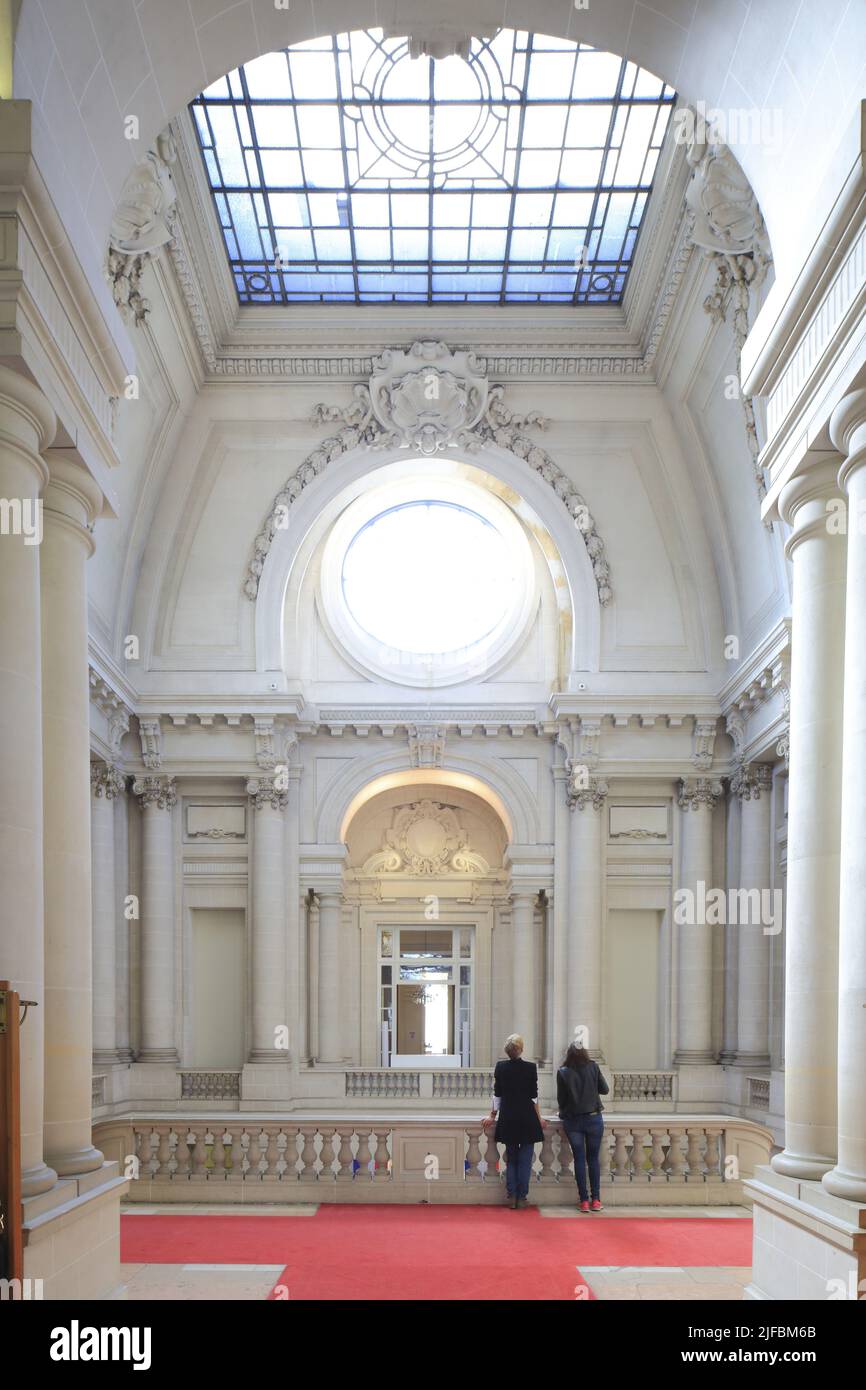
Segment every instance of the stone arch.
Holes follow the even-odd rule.
[[[391,750],[372,759],[354,759],[330,784],[316,810],[316,834],[319,843],[342,844],[350,821],[371,797],[393,786],[434,785],[458,787],[475,793],[493,809],[504,825],[510,843],[533,844],[539,841],[540,826],[537,805],[528,786],[518,774],[497,759],[481,761],[462,754],[447,755],[442,768],[411,767],[408,748],[404,751]]]
[[[289,524],[282,528],[273,524],[274,509],[257,540],[261,557],[261,574],[256,576],[255,592],[245,591],[255,602],[256,663],[259,671],[282,670],[283,610],[291,571],[309,529],[330,510],[334,510],[348,490],[375,472],[409,457],[405,449],[383,449],[374,453],[353,439],[350,447],[326,449],[327,441],[315,452],[333,457],[298,493],[288,512]],[[525,502],[549,533],[556,547],[568,585],[572,622],[570,664],[572,670],[597,670],[600,646],[600,611],[599,584],[585,538],[567,509],[561,492],[523,459],[498,445],[490,443],[467,457],[466,461],[499,479]],[[461,450],[454,450],[451,457],[462,457]]]

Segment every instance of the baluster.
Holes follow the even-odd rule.
[[[351,1142],[353,1131],[352,1127],[337,1130],[341,1140],[338,1158],[339,1166],[336,1176],[339,1181],[350,1181],[354,1178],[352,1146]]]
[[[171,1152],[170,1147],[170,1126],[157,1126],[158,1141],[155,1154],[157,1167],[153,1176],[162,1178],[170,1175],[168,1164]]]
[[[682,1144],[685,1136],[683,1131],[670,1128],[668,1130],[670,1139],[666,1167],[669,1182],[684,1182],[684,1174],[682,1152]]]
[[[499,1181],[499,1172],[498,1168],[499,1160],[498,1147],[495,1141],[495,1126],[491,1125],[489,1129],[485,1131],[486,1143],[484,1158],[485,1158],[485,1181]]]
[[[538,1180],[543,1183],[551,1183],[556,1180],[553,1167],[554,1153],[554,1146],[553,1142],[554,1132],[550,1127],[544,1129],[544,1136],[540,1151],[540,1170],[538,1176]]]
[[[645,1128],[641,1125],[632,1128],[632,1143],[630,1156],[632,1173],[632,1181],[646,1181],[644,1146]]]
[[[335,1155],[333,1141],[336,1131],[332,1129],[322,1130],[322,1143],[320,1157],[322,1166],[319,1176],[320,1180],[329,1181],[334,1180],[333,1165]]]
[[[239,1132],[239,1145],[240,1155],[238,1167],[235,1171],[235,1175],[245,1180],[250,1166],[250,1154],[251,1136],[250,1131],[244,1129]]]
[[[171,1126],[166,1134],[162,1150],[164,1154],[163,1169],[163,1175],[173,1179],[178,1166],[176,1154],[178,1139],[178,1134]]]
[[[191,1180],[200,1181],[207,1179],[207,1172],[205,1166],[206,1153],[202,1134],[190,1129],[187,1135],[187,1140],[191,1153]]]
[[[260,1180],[261,1176],[259,1165],[261,1154],[261,1140],[263,1129],[245,1131],[248,1141],[245,1159],[244,1170],[244,1177],[255,1181]]]
[[[175,1152],[175,1160],[174,1177],[182,1179],[188,1179],[190,1172],[190,1156],[187,1133],[183,1126],[177,1134],[177,1140]]]
[[[315,1125],[300,1127],[304,1142],[301,1157],[300,1182],[310,1182],[318,1180],[315,1165],[316,1154],[315,1147],[315,1140],[317,1129]]]
[[[703,1181],[703,1171],[701,1161],[701,1141],[703,1137],[702,1129],[690,1128],[687,1132],[688,1138],[687,1161],[687,1180],[692,1182]]]
[[[664,1180],[666,1176],[664,1166],[664,1153],[662,1145],[662,1137],[666,1131],[653,1128],[650,1132],[651,1144],[651,1163],[650,1180]]]
[[[720,1168],[720,1146],[721,1130],[707,1128],[706,1133],[706,1149],[705,1153],[706,1173],[706,1182],[720,1182],[724,1180],[724,1175]]]
[[[573,1163],[573,1154],[564,1128],[561,1124],[558,1128],[558,1148],[557,1153],[559,1168],[558,1178],[560,1182],[567,1181],[574,1178]],[[604,1145],[599,1157],[603,1164],[604,1156]]]
[[[297,1151],[295,1141],[297,1134],[297,1130],[280,1128],[276,1136],[277,1159],[274,1166],[276,1175],[279,1180],[293,1181],[297,1179],[296,1163],[297,1157]]]
[[[225,1152],[225,1177],[240,1177],[240,1162],[243,1156],[240,1150],[240,1134],[236,1130],[234,1134],[227,1128],[222,1139],[222,1146]]]
[[[614,1137],[613,1170],[612,1176],[614,1180],[628,1180],[629,1172],[629,1160],[626,1145],[626,1138],[631,1134],[629,1129],[613,1128]]]
[[[468,1140],[466,1149],[465,1162],[464,1172],[466,1181],[481,1181],[481,1174],[478,1166],[481,1160],[480,1141],[480,1125],[474,1126],[465,1130]]]
[[[224,1141],[228,1139],[226,1162],[226,1178],[243,1178],[243,1162],[242,1131],[238,1130],[232,1132],[227,1129],[223,1137]]]
[[[278,1157],[277,1140],[278,1130],[275,1126],[265,1125],[260,1132],[260,1157],[258,1167],[262,1182],[275,1180],[278,1176],[276,1169],[276,1164]]]
[[[379,1132],[375,1156],[374,1179],[388,1179],[391,1175],[389,1165],[388,1140],[390,1131],[386,1129]]]
[[[365,1122],[358,1134],[358,1146],[357,1159],[359,1166],[357,1173],[357,1179],[370,1180],[371,1175],[369,1169],[371,1160],[370,1143],[369,1145],[370,1135],[366,1130]]]

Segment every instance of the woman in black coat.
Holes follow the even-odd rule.
[[[505,1044],[507,1059],[497,1062],[494,1073],[494,1101],[489,1120],[496,1120],[495,1142],[505,1144],[507,1168],[506,1176],[507,1202],[511,1209],[527,1208],[535,1144],[543,1140],[543,1124],[538,1107],[538,1081],[536,1064],[523,1060],[524,1040],[520,1035],[510,1035]]]

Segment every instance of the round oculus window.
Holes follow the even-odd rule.
[[[361,629],[384,646],[420,655],[449,653],[469,648],[489,637],[513,610],[520,569],[509,556],[509,547],[499,529],[472,509],[445,500],[413,500],[390,507],[371,518],[356,533],[344,553],[341,577],[343,597],[349,613]]]

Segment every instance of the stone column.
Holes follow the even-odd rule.
[[[340,981],[341,961],[340,950],[342,893],[330,888],[316,892],[319,905],[318,922],[319,956],[318,985],[318,1060],[335,1063],[341,1061],[341,1022]]]
[[[141,1048],[138,1061],[176,1063],[178,1059],[175,1035],[175,949],[173,809],[176,803],[175,779],[150,775],[135,781],[133,791],[141,800],[143,825],[141,879]]]
[[[43,394],[23,377],[0,364],[0,886],[0,972],[24,998],[35,1001],[21,1029],[21,1136],[22,1196],[32,1197],[53,1187],[57,1174],[43,1162],[44,1033],[45,1029],[44,970],[43,821],[39,543],[43,532],[40,494],[49,476],[41,454],[54,438],[57,420]]]
[[[569,803],[571,808],[570,849],[568,976],[568,1034],[562,1041],[564,1046],[574,1040],[576,1028],[582,1029],[587,1048],[595,1059],[604,1060],[601,1032],[602,977],[601,972],[603,922],[602,917],[602,831],[608,783],[595,777],[576,779],[572,773],[569,789]]]
[[[784,1175],[817,1181],[834,1165],[836,1150],[836,1077],[842,714],[846,538],[828,527],[828,505],[839,501],[835,466],[826,463],[791,481],[782,491],[779,511],[793,529],[785,548],[792,565],[792,652],[790,690],[788,838],[786,918],[785,1081],[785,1150],[772,1159],[773,1168]]]
[[[738,910],[738,954],[737,1065],[758,1068],[769,1067],[769,1021],[770,935],[765,933],[761,909],[771,885],[771,799],[772,769],[767,763],[742,766],[735,778],[733,789],[741,804],[741,841]]]
[[[847,559],[842,766],[838,1016],[838,1159],[835,1167],[823,1177],[823,1185],[833,1195],[866,1204],[866,390],[860,390],[843,399],[831,418],[831,435],[836,448],[846,456],[839,473],[839,486],[847,495]]]
[[[538,977],[537,966],[538,948],[535,926],[535,906],[538,893],[515,891],[512,896],[512,913],[513,1013],[511,1031],[521,1034],[524,1039],[524,1055],[527,1060],[536,1060],[538,1053],[538,1030],[537,1007]]]
[[[734,1062],[738,1046],[738,956],[739,952],[738,927],[729,920],[724,928],[725,962],[723,1044],[719,1060],[723,1062]],[[741,826],[740,801],[734,789],[733,780],[728,790],[726,805],[726,886],[729,890],[738,888],[740,881],[740,842]]]
[[[569,872],[571,819],[567,801],[568,771],[562,766],[553,768],[554,817],[553,924],[552,959],[549,963],[548,976],[550,983],[549,1006],[552,1010],[551,1027],[551,1045],[554,1059],[560,1059],[573,1030],[568,1025],[568,948],[570,917],[569,906]]]
[[[44,537],[41,556],[42,656],[43,795],[46,993],[45,1148],[59,1176],[75,1176],[101,1167],[104,1155],[91,1144],[93,1033],[89,694],[86,562],[94,548],[90,528],[102,505],[102,493],[71,450],[49,450],[46,455],[50,475],[44,503]]]
[[[252,1021],[250,1062],[285,1062],[289,1052],[275,1047],[276,1028],[288,1025],[286,991],[286,949],[288,906],[286,891],[286,874],[283,813],[287,804],[287,794],[274,780],[254,779],[246,783],[255,815],[252,866]],[[290,1037],[290,1046],[294,1048],[297,1040]]]
[[[693,895],[685,901],[694,905],[694,910],[681,910],[675,914],[678,930],[678,1033],[675,1060],[677,1064],[711,1064],[714,1059],[712,1044],[712,1001],[713,927],[707,920],[706,897],[713,887],[713,859],[712,812],[717,799],[722,793],[721,784],[711,778],[699,777],[680,781],[678,801],[681,812],[681,831],[679,888]]]
[[[114,1064],[118,1059],[116,994],[117,964],[116,958],[117,898],[115,855],[114,802],[124,791],[124,780],[114,767],[105,763],[93,762],[90,769],[92,798],[91,805],[93,957],[93,1058],[96,1065]]]

